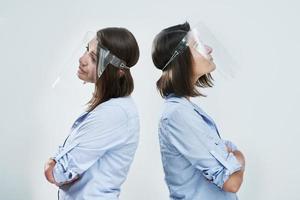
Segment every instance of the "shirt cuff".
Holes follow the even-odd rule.
[[[228,140],[224,140],[225,145],[231,149],[233,151],[237,151],[238,149],[236,145],[232,142]]]
[[[240,170],[242,167],[232,152],[228,153],[228,155],[226,159],[225,159],[214,151],[211,151],[211,153],[221,164],[221,165],[206,171],[204,174],[204,175],[216,185],[221,188],[223,187],[223,185],[229,177],[229,176],[235,172]]]
[[[76,143],[66,147],[60,146],[59,147],[58,152],[55,154],[53,158],[56,162],[56,163],[53,169],[53,176],[55,180],[56,183],[58,183],[58,186],[65,184],[70,182],[79,176],[75,169],[74,171],[72,166],[72,168],[70,168],[70,163],[72,159],[72,156],[70,155],[66,155],[67,153],[77,145],[77,143]]]
[[[78,177],[78,174],[74,171],[72,169],[68,169],[66,170],[64,166],[59,162],[58,161],[53,169],[53,176],[56,183],[58,183],[59,186],[72,181],[73,180]]]
[[[226,160],[229,164],[231,169],[230,170],[230,175],[235,172],[240,170],[242,167],[242,166],[236,158],[232,152],[231,151],[228,155],[227,159]]]

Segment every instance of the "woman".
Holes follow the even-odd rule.
[[[88,43],[86,51],[79,60],[78,78],[86,82],[95,83],[95,90],[93,96],[89,102],[87,110],[76,120],[72,127],[69,135],[54,157],[50,158],[45,165],[45,175],[47,180],[59,187],[59,199],[81,199],[114,200],[118,199],[120,192],[120,187],[125,180],[137,147],[139,135],[139,119],[137,109],[130,95],[134,87],[133,80],[129,69],[137,63],[139,56],[139,48],[135,38],[132,33],[123,28],[106,28],[98,31],[96,36]]]
[[[197,90],[197,87],[212,87],[212,76],[209,74],[216,68],[211,55],[213,49],[201,43],[196,30],[191,30],[188,23],[185,23],[164,29],[154,38],[152,53],[152,58],[155,66],[163,72],[157,83],[157,87],[162,97],[166,99],[159,125],[159,136],[162,159],[165,175],[165,180],[168,186],[170,194],[170,199],[179,200],[179,199],[192,200],[204,199],[215,200],[225,200],[237,199],[236,193],[239,189],[243,179],[245,163],[244,156],[236,147],[232,142],[221,139],[214,121],[198,106],[190,101],[190,97],[205,96]]]

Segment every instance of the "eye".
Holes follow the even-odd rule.
[[[89,55],[94,63],[95,61],[96,63],[96,57],[92,54],[94,53],[89,53]]]
[[[86,47],[86,51],[88,52],[89,51],[89,47],[87,45]]]
[[[92,51],[91,50],[90,55],[91,57],[94,62],[96,62],[97,58],[96,54]]]

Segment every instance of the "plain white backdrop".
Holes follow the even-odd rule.
[[[299,184],[300,173],[299,148],[300,130],[299,125],[300,101],[299,76],[300,72],[299,65],[300,40],[299,13],[300,5],[299,1],[267,0],[239,1],[235,0],[161,1],[74,1],[68,0],[54,1],[29,1],[0,0],[0,43],[1,87],[0,165],[0,199],[11,200],[45,200],[56,199],[56,188],[45,181],[43,174],[43,163],[54,153],[58,145],[62,143],[73,121],[85,109],[84,105],[91,97],[93,85],[84,85],[77,79],[75,74],[79,59],[72,54],[88,30],[92,31],[111,26],[126,27],[135,35],[140,46],[140,58],[138,64],[132,69],[135,85],[133,96],[139,109],[141,121],[140,143],[128,177],[122,188],[120,200],[168,200],[168,192],[164,179],[160,156],[157,133],[157,123],[163,101],[156,90],[155,84],[161,73],[153,67],[151,57],[151,46],[154,36],[163,28],[188,21],[193,25],[198,21],[205,22],[233,56],[239,65],[233,78],[225,78],[218,73],[218,68],[213,74],[215,81],[215,88],[202,90],[208,97],[193,100],[215,119],[222,136],[235,142],[245,154],[247,163],[244,183],[238,194],[241,200],[285,199],[294,200],[300,199]],[[61,81],[54,90],[51,86],[57,76],[66,67]]]

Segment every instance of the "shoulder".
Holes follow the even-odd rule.
[[[163,121],[170,120],[180,120],[180,118],[184,118],[189,116],[195,114],[195,111],[192,105],[190,103],[190,105],[185,102],[182,102],[182,100],[177,101],[177,100],[175,101],[167,101],[165,102],[162,114],[161,120],[165,120]]]
[[[109,132],[118,130],[127,127],[129,117],[126,110],[120,103],[114,102],[110,102],[110,99],[109,101],[99,104],[96,108],[89,112],[84,120],[80,125],[78,131],[83,133],[81,135],[85,135],[85,132],[89,132],[89,136],[93,133],[97,134],[101,132]]]
[[[207,125],[203,117],[201,112],[195,108],[194,104],[190,102],[186,99],[179,99],[181,100],[175,99],[173,100],[175,101],[166,101],[164,107],[160,120],[160,125],[166,128],[170,128],[178,130],[181,129],[189,129],[187,130],[197,129],[206,130]]]
[[[105,102],[96,107],[94,110],[90,111],[90,112],[87,117],[86,122],[101,122],[102,126],[104,124],[119,123],[128,119],[128,115],[126,111],[123,107],[118,104],[114,104]]]

